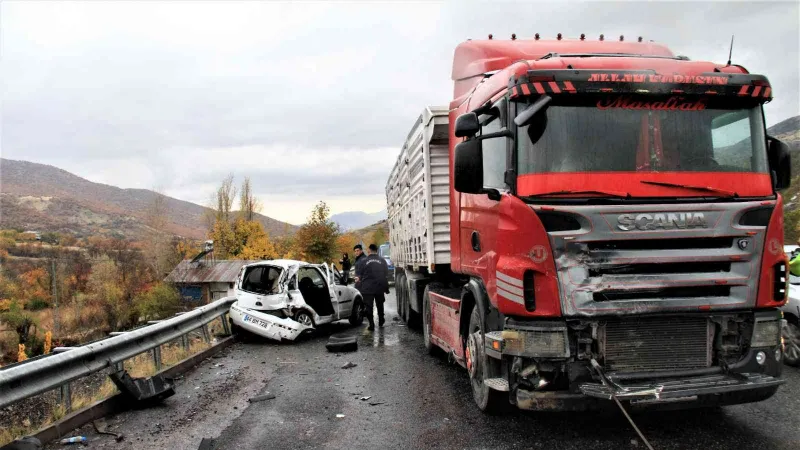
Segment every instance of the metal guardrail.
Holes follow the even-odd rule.
[[[225,332],[230,335],[229,324],[224,318],[232,304],[236,301],[235,297],[227,297],[172,318],[79,347],[65,348],[60,352],[22,364],[9,366],[0,369],[0,408],[41,393],[60,388],[62,400],[70,410],[70,394],[69,383],[74,380],[120,364],[125,360],[148,351],[152,351],[156,369],[160,370],[161,363],[160,346],[181,338],[185,349],[188,345],[187,334],[200,328],[206,341],[211,340],[205,324],[221,316]]]

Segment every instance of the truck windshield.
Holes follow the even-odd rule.
[[[765,138],[761,107],[757,104],[732,106],[721,102],[714,104],[704,100],[692,100],[674,96],[667,98],[625,97],[608,97],[551,106],[537,116],[531,125],[519,128],[517,144],[518,174],[534,174],[568,172],[732,172],[767,173]]]

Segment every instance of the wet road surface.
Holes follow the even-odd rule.
[[[90,447],[116,449],[197,449],[202,438],[214,438],[214,449],[310,448],[458,448],[491,449],[530,448],[555,449],[642,449],[646,447],[620,413],[531,413],[515,412],[499,417],[486,416],[474,407],[465,370],[442,359],[426,355],[420,333],[392,320],[395,315],[393,295],[387,297],[387,325],[371,333],[364,327],[352,328],[345,321],[325,328],[315,338],[292,344],[279,344],[257,339],[235,344],[219,358],[210,358],[177,382],[177,393],[158,408],[122,413],[107,420],[112,431],[125,434],[125,440],[117,444],[111,436],[93,435],[86,426],[79,432],[90,437]],[[655,449],[800,449],[800,370],[786,366],[786,383],[774,397],[764,402],[709,410],[634,414],[634,419]],[[350,332],[359,336],[358,352],[336,354],[325,351],[327,335]],[[269,392],[276,398],[249,403],[248,399]],[[342,369],[348,361],[357,367]]]

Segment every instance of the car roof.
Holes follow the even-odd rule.
[[[243,266],[243,267],[266,266],[275,266],[279,267],[283,269],[287,269],[292,266],[303,266],[310,265],[310,263],[302,261],[297,260],[283,259],[276,259],[274,260],[266,260],[253,263]]]

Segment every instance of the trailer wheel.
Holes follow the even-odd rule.
[[[403,298],[405,291],[405,275],[402,273],[397,276],[395,286],[396,312],[401,321],[405,321],[403,312],[404,308]]]
[[[422,323],[424,343],[427,352],[431,355],[437,356],[441,353],[441,349],[433,343],[431,339],[432,327],[432,313],[428,288],[426,287],[423,296],[423,302]]]
[[[506,393],[493,390],[485,383],[486,379],[493,377],[493,361],[486,355],[484,346],[485,324],[479,308],[475,306],[472,310],[469,325],[469,332],[465,354],[465,360],[470,379],[474,399],[479,409],[489,414],[500,414],[507,410],[510,404]]]

